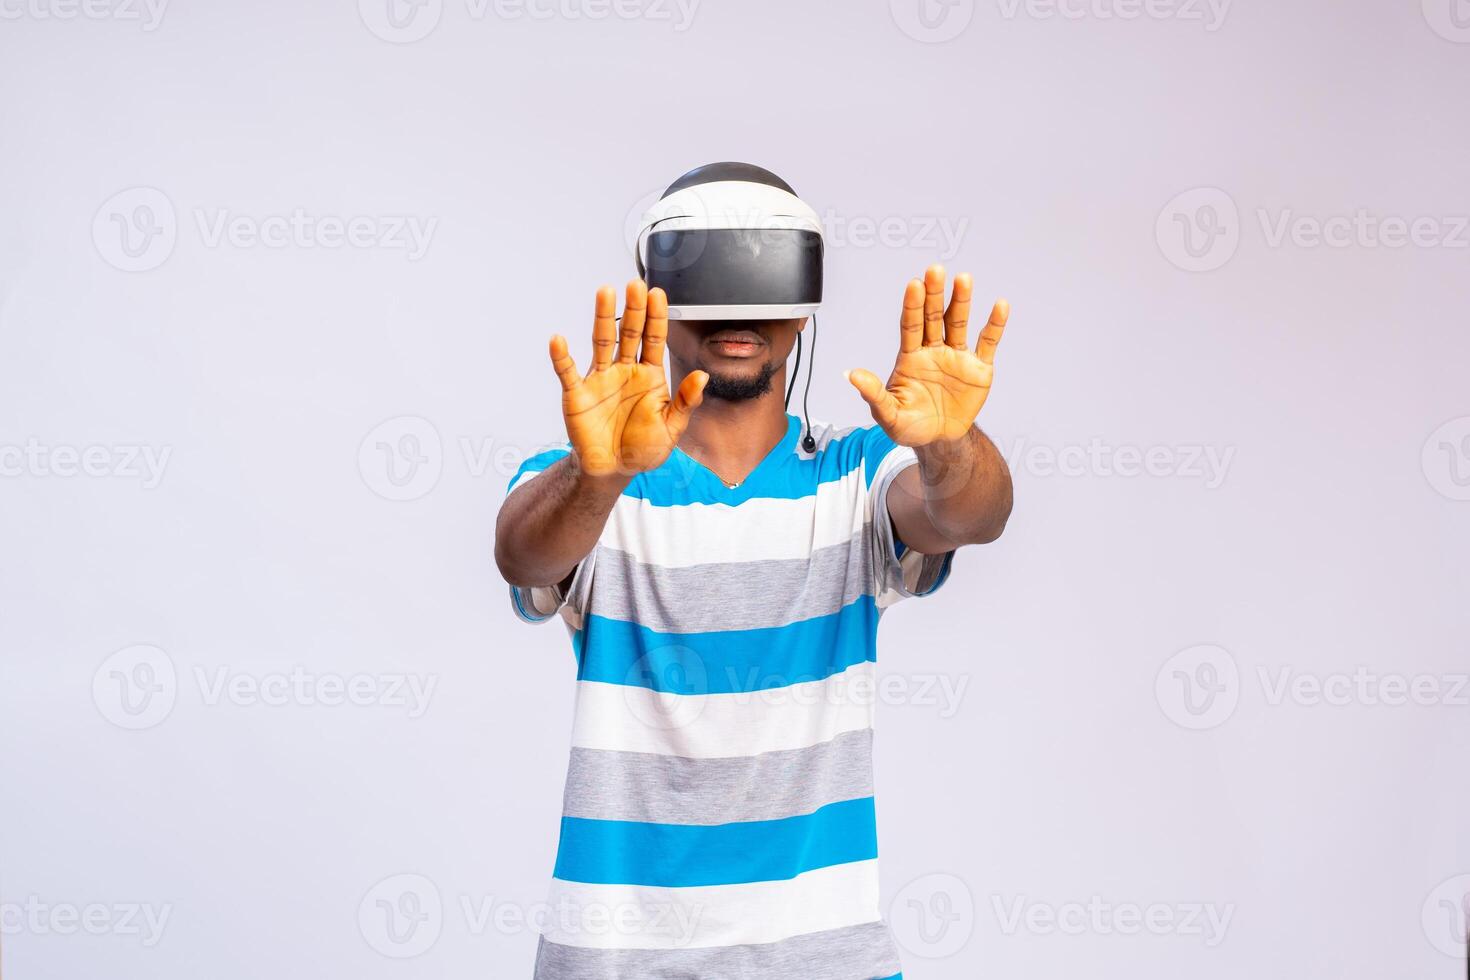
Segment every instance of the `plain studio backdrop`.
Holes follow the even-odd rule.
[[[555,847],[575,672],[564,628],[516,621],[491,557],[494,516],[519,461],[564,434],[545,340],[562,331],[585,366],[594,288],[633,275],[628,230],[655,191],[700,162],[749,159],[784,175],[828,222],[828,276],[809,403],[821,420],[869,421],[842,370],[891,367],[903,283],[937,260],[1014,305],[982,423],[1014,467],[1017,507],[999,543],[964,550],[940,594],[895,608],[881,629],[877,769],[885,901],[910,977],[1462,977],[1469,864],[1470,346],[1469,11],[1462,1],[908,0],[799,4],[760,0],[335,0],[331,3],[0,0],[0,821],[0,948],[13,978],[528,977]]]

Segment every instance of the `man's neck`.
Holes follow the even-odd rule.
[[[772,379],[771,389],[757,398],[735,401],[707,397],[695,411],[679,443],[681,449],[726,481],[742,481],[787,434],[788,424],[784,403],[784,369]]]

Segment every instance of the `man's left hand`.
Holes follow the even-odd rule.
[[[967,331],[973,282],[968,274],[957,274],[950,303],[945,307],[945,270],[940,264],[928,267],[923,281],[911,279],[905,291],[902,315],[900,351],[886,387],[873,373],[859,368],[846,374],[870,408],[874,421],[898,444],[914,448],[943,440],[955,440],[967,435],[987,398],[992,383],[994,354],[1009,315],[1008,301],[1000,299],[995,304],[973,352],[968,348]]]

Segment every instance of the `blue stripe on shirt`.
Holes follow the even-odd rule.
[[[875,811],[872,796],[830,804],[804,816],[707,826],[610,821],[564,816],[554,876],[562,880],[588,883],[680,887],[720,885],[789,879],[814,869],[877,858]]]
[[[802,459],[795,451],[803,426],[796,416],[788,415],[787,433],[739,487],[728,489],[711,471],[677,448],[658,469],[638,475],[624,488],[621,495],[648,501],[653,506],[674,506],[692,504],[719,504],[736,505],[756,498],[795,499],[814,495],[819,484],[841,479],[863,465],[865,484],[870,487],[879,463],[897,445],[877,426],[855,429],[841,437],[830,441],[815,458]],[[537,454],[525,460],[511,481],[511,486],[526,473],[545,470],[570,452],[563,446]]]
[[[578,679],[651,689],[663,693],[686,695],[739,693],[774,689],[826,678],[873,658],[879,611],[873,596],[864,594],[834,613],[777,627],[692,633],[660,633],[634,623],[589,614],[572,640],[579,663]]]

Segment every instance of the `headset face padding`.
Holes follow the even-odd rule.
[[[661,287],[668,296],[670,319],[782,319],[808,316],[818,308],[822,299],[823,241],[821,224],[814,210],[798,198],[784,181],[762,168],[737,162],[703,166],[677,180],[642,218],[637,243],[637,266],[650,287]]]

